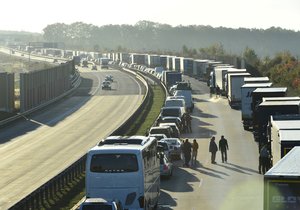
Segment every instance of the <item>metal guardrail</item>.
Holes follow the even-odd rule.
[[[78,160],[74,163],[69,166],[64,170],[56,176],[51,179],[31,193],[13,205],[9,210],[17,210],[24,209],[37,210],[44,206],[44,204],[48,202],[51,199],[70,182],[76,179],[85,171],[85,167],[86,155],[84,155]],[[127,120],[117,129],[110,135],[121,135],[131,124],[141,112],[149,99],[149,94],[147,82],[144,77],[133,72],[128,72],[135,75],[145,84],[147,89],[146,94],[142,102],[133,115]]]

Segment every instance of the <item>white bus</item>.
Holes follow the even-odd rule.
[[[123,208],[129,210],[154,209],[157,207],[160,190],[160,165],[157,153],[157,141],[154,137],[136,136],[127,137],[117,136],[112,136],[103,140],[89,151],[87,155],[86,170],[86,198],[93,198],[116,199],[121,201]]]

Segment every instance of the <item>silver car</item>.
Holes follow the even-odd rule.
[[[166,177],[170,178],[172,176],[173,170],[173,165],[166,156],[162,153],[159,155],[160,163],[160,174],[162,177]]]

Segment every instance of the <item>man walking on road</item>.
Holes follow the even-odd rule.
[[[228,147],[228,143],[226,139],[225,139],[223,135],[222,135],[220,140],[219,143],[219,149],[221,152],[221,156],[223,164],[225,160],[226,163],[227,161],[227,150],[229,149]]]
[[[189,163],[191,159],[191,150],[192,146],[190,142],[189,143],[188,139],[186,139],[183,145],[183,150],[185,162],[185,166],[189,167]]]
[[[215,137],[213,136],[210,141],[209,148],[209,152],[211,152],[211,163],[216,164],[215,157],[216,159],[216,152],[218,151],[218,147],[216,143],[215,142]]]
[[[197,142],[195,138],[193,141],[192,148],[192,165],[195,165],[196,163],[197,156],[198,148],[199,147]]]

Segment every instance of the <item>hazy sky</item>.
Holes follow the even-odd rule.
[[[147,20],[156,22],[169,24],[173,26],[182,25],[210,25],[214,27],[223,26],[225,27],[236,28],[242,27],[247,28],[260,28],[265,29],[273,26],[300,31],[300,0],[204,0],[147,0],[84,0],[80,1],[54,0],[1,0],[0,23],[0,30],[13,30],[22,31],[41,32],[47,25],[59,22],[68,24],[79,21],[99,26],[109,24],[134,24],[140,20]]]

